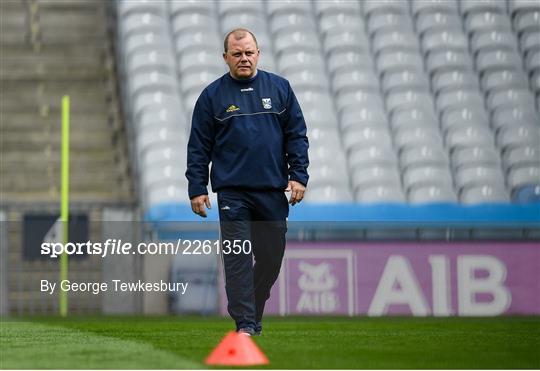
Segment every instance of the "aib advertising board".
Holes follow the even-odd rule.
[[[279,278],[272,290],[271,296],[264,313],[284,315],[366,315],[373,316],[396,315],[431,316],[491,316],[511,314],[540,314],[540,247],[533,243],[367,243],[321,242],[307,243],[289,242]],[[226,303],[222,299],[221,312],[226,314]]]

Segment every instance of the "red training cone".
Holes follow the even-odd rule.
[[[269,361],[262,351],[257,346],[250,336],[232,331],[226,335],[206,359],[205,362],[208,365],[248,366],[269,364]]]

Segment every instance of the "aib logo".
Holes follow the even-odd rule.
[[[298,266],[302,274],[298,280],[298,286],[302,291],[298,301],[296,310],[299,312],[322,313],[330,313],[335,311],[339,306],[339,298],[337,294],[334,290],[338,285],[338,281],[337,277],[333,275],[331,271],[332,265],[326,262],[316,265],[309,264],[304,261],[300,261]]]

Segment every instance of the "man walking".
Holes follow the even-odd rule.
[[[195,105],[189,142],[186,176],[189,182],[189,195],[193,212],[206,218],[206,209],[211,207],[207,192],[208,178],[208,167],[211,161],[212,167],[210,176],[213,191],[217,192],[223,257],[229,313],[235,322],[237,331],[249,335],[259,335],[262,330],[262,319],[265,303],[270,295],[270,290],[278,276],[285,248],[286,219],[288,215],[289,204],[294,205],[302,200],[308,180],[308,142],[305,122],[299,105],[288,81],[274,74],[257,69],[259,51],[255,35],[246,29],[238,28],[228,33],[224,41],[223,57],[229,68],[229,72],[213,82],[203,90]],[[288,202],[283,190],[292,192]]]

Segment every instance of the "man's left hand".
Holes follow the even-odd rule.
[[[296,203],[298,203],[303,199],[306,187],[300,183],[292,180],[290,180],[286,189],[285,192],[291,192],[291,196],[289,200],[289,205],[290,203],[293,207]]]

